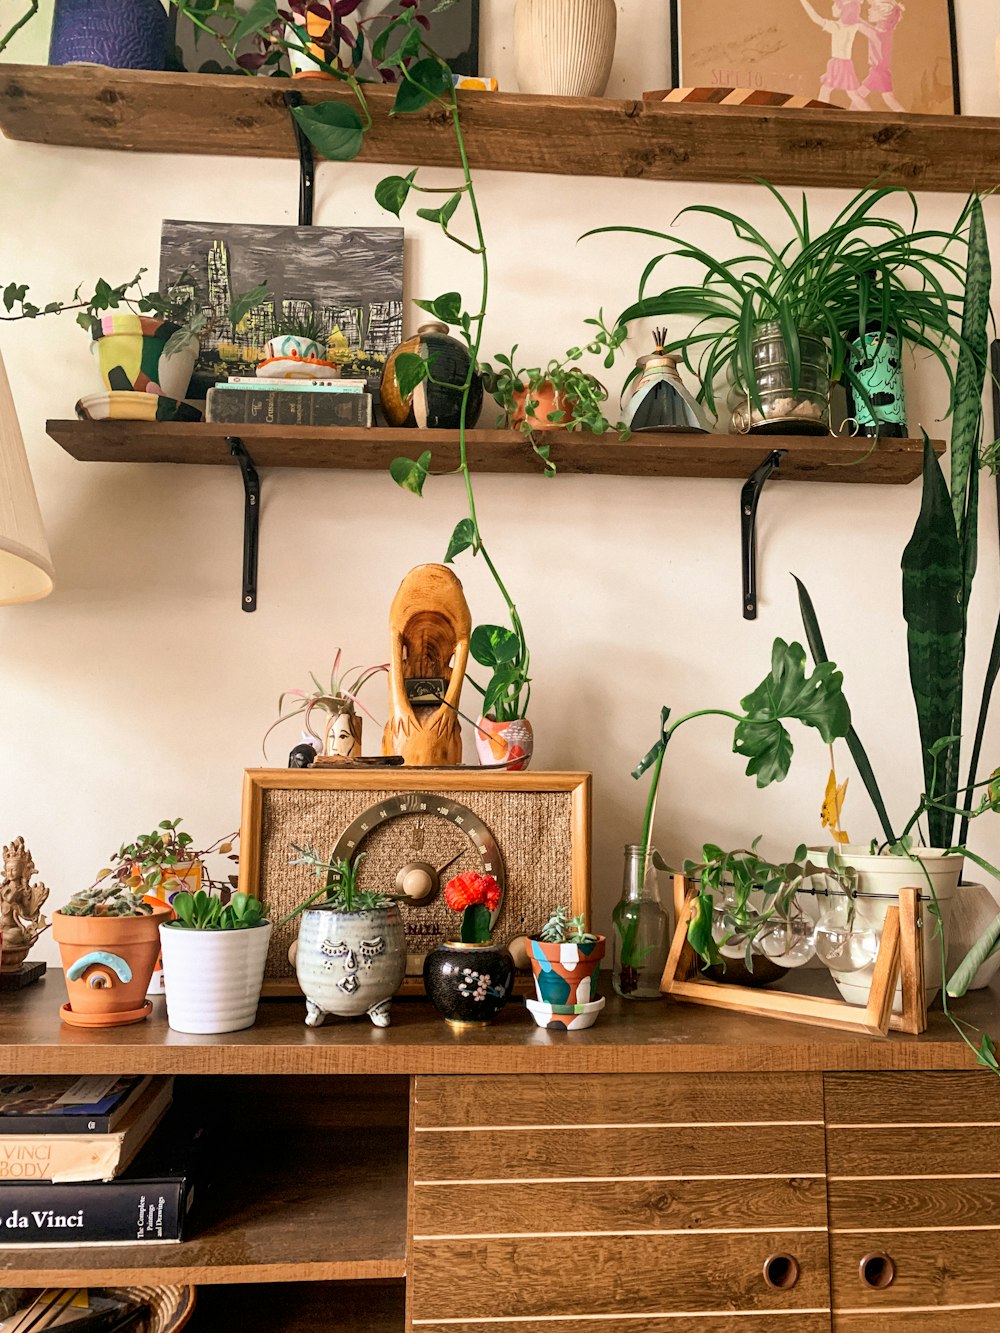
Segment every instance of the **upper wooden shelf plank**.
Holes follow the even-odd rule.
[[[228,424],[68,420],[47,422],[48,435],[79,461],[233,464],[227,437],[240,437],[257,466],[386,471],[395,457],[431,450],[435,472],[453,470],[459,461],[457,432],[373,428],[368,430]],[[746,479],[773,448],[788,450],[775,476],[788,480],[892,484],[906,484],[921,474],[923,445],[921,441],[890,439],[869,452],[871,442],[832,437],[728,436],[707,434],[637,434],[622,443],[614,434],[598,437],[581,433],[551,432],[545,438],[560,474],[575,474]],[[468,433],[468,458],[475,472],[543,474],[542,464],[523,433],[504,430],[478,430]],[[939,453],[944,443],[934,442]]]
[[[47,980],[18,993],[6,992],[0,1011],[0,1073],[351,1074],[476,1074],[665,1073],[857,1070],[949,1070],[975,1068],[975,1058],[937,1007],[930,1012],[928,1032],[918,1038],[895,1033],[881,1039],[664,1001],[632,1004],[612,995],[594,1028],[566,1035],[537,1029],[522,1002],[513,999],[494,1026],[459,1031],[449,1028],[425,1000],[396,1000],[390,1029],[375,1029],[368,1020],[332,1021],[318,1030],[305,1027],[303,1000],[262,1000],[254,1028],[213,1037],[178,1034],[167,1026],[163,998],[155,998],[153,1017],[133,1026],[89,1031],[62,1024],[58,1010],[66,994],[60,971],[49,969]],[[998,993],[989,988],[972,994],[954,1006],[962,1019],[989,1031],[996,1023]]]
[[[756,175],[778,184],[859,188],[874,181],[928,191],[986,191],[1000,184],[1000,120],[991,118],[880,114],[826,110],[645,103],[641,101],[467,92],[460,94],[463,127],[472,167],[524,172],[684,181],[744,182]],[[0,126],[8,138],[46,144],[155,152],[294,158],[297,149],[283,95],[293,84],[262,77],[193,75],[68,66],[0,65]],[[365,140],[361,161],[414,165],[457,166],[456,148],[447,118],[438,107],[389,120],[395,90],[375,87],[367,93],[374,123]],[[354,99],[338,86],[306,79],[295,84],[306,102]]]

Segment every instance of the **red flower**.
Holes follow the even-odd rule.
[[[474,872],[466,872],[452,878],[445,887],[445,902],[451,910],[459,912],[470,906],[484,904],[492,912],[498,908],[500,901],[500,888],[494,876],[481,874]]]

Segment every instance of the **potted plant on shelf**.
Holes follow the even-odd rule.
[[[299,315],[280,315],[275,319],[273,336],[266,343],[266,354],[258,364],[256,375],[261,378],[300,379],[307,381],[323,378],[338,378],[341,372],[340,366],[330,358],[327,337],[329,329],[310,307]]]
[[[265,919],[259,900],[237,891],[225,905],[221,899],[202,891],[176,893],[172,905],[176,920],[163,922],[160,929],[168,1023],[174,1030],[196,1034],[232,1032],[252,1026],[255,1021],[271,933],[271,923]]]
[[[423,974],[427,996],[448,1023],[457,1027],[484,1025],[494,1020],[505,1006],[512,991],[515,973],[514,963],[507,949],[491,942],[490,935],[494,914],[500,906],[500,887],[492,875],[466,871],[450,880],[445,888],[445,901],[451,910],[462,913],[461,940],[443,942],[430,951],[425,958]]]
[[[469,683],[482,694],[482,710],[475,726],[475,742],[480,761],[485,766],[503,765],[510,771],[523,771],[528,767],[533,753],[533,730],[527,714],[531,694],[530,655],[522,636],[505,626],[481,625],[474,630],[470,639],[470,654],[479,664],[491,669],[493,674],[485,688],[468,676]]]
[[[313,691],[285,690],[279,697],[277,718],[269,727],[263,738],[262,749],[266,760],[266,741],[276,727],[296,717],[303,717],[302,744],[311,745],[317,755],[356,758],[362,754],[363,715],[375,722],[373,716],[361,702],[359,696],[366,684],[377,675],[388,670],[388,663],[364,668],[342,668],[342,650],[337,648],[328,683],[324,683],[310,672]],[[315,710],[328,714],[322,737],[313,729],[311,718]]]
[[[568,908],[561,906],[556,908],[538,934],[528,940],[528,950],[538,1000],[525,1002],[538,1026],[557,1029],[576,1030],[592,1026],[605,1003],[605,998],[597,995],[597,984],[606,947],[606,937],[587,932],[583,915],[570,917]]]
[[[518,349],[516,345],[509,355],[499,354],[495,356],[496,367],[487,362],[482,368],[485,388],[495,397],[502,412],[501,423],[524,432],[556,430],[588,431],[598,436],[607,433],[613,427],[604,415],[604,405],[610,395],[597,378],[576,364],[583,352],[578,348],[572,349],[563,360],[550,360],[545,366],[519,367],[514,362]]]
[[[158,926],[170,916],[169,908],[148,904],[141,889],[126,888],[112,877],[78,893],[52,915],[53,935],[58,944],[69,997],[61,1010],[62,1020],[75,1026],[102,1027],[128,1024],[146,1019],[153,1006],[145,997],[159,950]]]
[[[856,399],[877,417],[866,383],[856,368],[858,328],[865,331],[876,314],[884,337],[892,335],[935,356],[952,377],[950,357],[959,343],[953,320],[962,303],[966,267],[949,254],[969,220],[970,204],[966,204],[954,232],[919,229],[913,194],[883,186],[859,191],[824,232],[813,232],[805,199],[799,214],[774,187],[763,181],[793,226],[791,239],[772,242],[738,214],[711,205],[693,205],[679,213],[720,218],[731,226],[737,238],[756,251],[725,262],[696,245],[669,234],[630,226],[603,227],[586,235],[620,232],[649,236],[671,247],[646,265],[636,301],[622,312],[619,322],[626,325],[639,318],[687,316],[697,321],[692,332],[663,346],[664,354],[679,352],[688,368],[701,380],[699,398],[718,417],[715,383],[727,371],[733,384],[730,400],[734,430],[776,433],[828,433],[830,383],[846,382]],[[649,294],[650,279],[664,259],[688,260],[706,273],[703,284],[676,284],[657,294]],[[884,198],[898,193],[913,204],[912,224],[908,226],[874,212]]]
[[[352,1018],[366,1013],[377,1028],[389,1026],[391,1002],[405,975],[406,945],[402,917],[392,895],[357,889],[358,866],[364,852],[352,860],[329,860],[310,847],[294,845],[297,856],[291,863],[310,867],[324,883],[279,924],[302,917],[294,953],[297,980],[306,997],[306,1025],[319,1027],[328,1015]]]

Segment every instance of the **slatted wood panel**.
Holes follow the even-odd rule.
[[[1000,1162],[994,1161],[993,1178],[939,1179],[925,1177],[845,1180],[834,1176],[828,1180],[827,1187],[832,1225],[839,1229],[870,1229],[873,1225],[895,1229],[1000,1225]],[[965,1155],[947,1161],[935,1155],[936,1164],[950,1173],[963,1173],[966,1167]]]
[[[990,1121],[1000,1122],[1000,1080],[984,1069],[967,1073],[892,1072],[867,1075],[860,1073],[829,1073],[823,1080],[826,1119],[831,1126],[879,1124],[949,1124]],[[990,992],[980,992],[993,1000]]]
[[[910,1311],[863,1311],[850,1314],[836,1313],[833,1322],[834,1333],[996,1333],[1000,1323],[1000,1311],[994,1306],[984,1307],[967,1307],[946,1311],[926,1308]]]
[[[423,1333],[830,1333],[830,1314],[824,1310],[813,1313],[797,1310],[772,1310],[765,1314],[716,1314],[709,1319],[697,1315],[688,1317],[672,1315],[630,1317],[626,1319],[600,1317],[596,1319],[547,1317],[543,1320],[517,1318],[507,1321],[494,1317],[478,1322],[459,1321],[446,1323],[429,1321],[413,1325]],[[869,1324],[864,1333],[871,1333],[875,1326]]]
[[[891,1310],[895,1307],[925,1307],[933,1309],[971,1304],[995,1305],[995,1329],[1000,1327],[1000,1231],[941,1230],[933,1232],[907,1232],[887,1233],[878,1228],[856,1234],[832,1234],[830,1240],[831,1279],[835,1309]],[[858,1268],[861,1257],[876,1252],[887,1252],[896,1266],[895,1278],[890,1286],[883,1289],[868,1288],[860,1279]]]
[[[873,180],[927,190],[989,190],[1000,180],[997,122],[989,118],[883,114],[685,104],[667,105],[639,101],[471,92],[460,94],[463,129],[473,167],[532,172],[671,180],[749,182],[753,174],[777,183],[860,188]],[[295,157],[295,143],[280,81],[261,78],[169,74],[82,67],[0,66],[0,124],[6,137],[43,143],[160,152]],[[456,166],[456,147],[448,121],[439,106],[391,120],[394,90],[374,88],[366,93],[375,124],[365,138],[361,161]],[[353,104],[353,96],[332,82],[308,81],[301,88],[305,101],[338,100]]]

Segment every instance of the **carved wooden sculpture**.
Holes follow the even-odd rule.
[[[462,757],[462,741],[457,710],[468,659],[471,619],[460,581],[448,567],[436,563],[416,567],[405,576],[393,601],[390,613],[390,716],[383,735],[382,754],[403,756],[405,764],[423,766],[460,764]],[[443,702],[433,701],[443,691]],[[426,682],[422,689],[415,682]]]
[[[2,969],[5,973],[23,969],[26,956],[37,938],[48,926],[40,911],[49,895],[49,889],[42,883],[30,884],[36,870],[30,851],[26,849],[23,837],[17,837],[9,846],[3,845],[3,876],[0,882],[0,929],[2,936]]]

